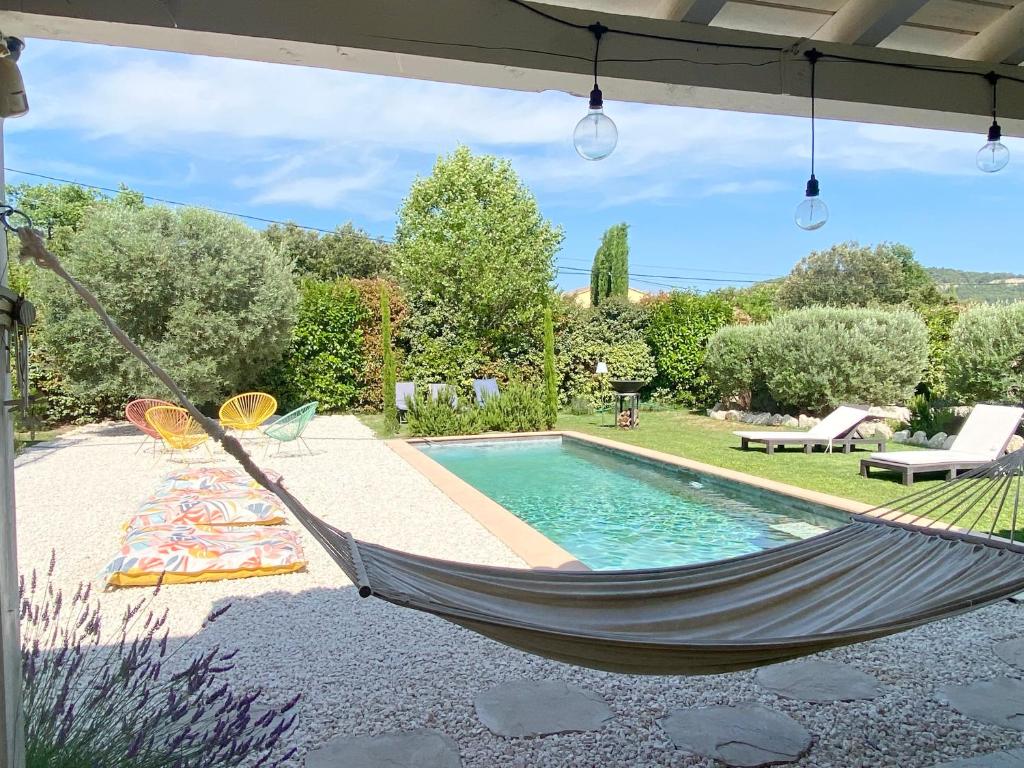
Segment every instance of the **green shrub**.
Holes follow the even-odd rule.
[[[928,398],[944,398],[948,393],[948,380],[946,368],[950,338],[953,328],[963,309],[960,305],[951,302],[918,307],[918,311],[925,322],[928,332],[928,366],[920,388]]]
[[[381,324],[381,341],[383,362],[382,371],[383,407],[386,431],[390,434],[397,432],[399,426],[396,399],[396,367],[392,345],[389,296],[386,288],[381,291],[380,302]]]
[[[568,405],[568,409],[571,414],[579,416],[592,415],[595,411],[594,405],[592,401],[585,397],[578,396],[571,399]]]
[[[550,428],[547,398],[544,390],[537,386],[518,382],[509,382],[498,395],[486,398],[481,411],[484,427],[488,430],[507,432],[518,432],[541,431]]]
[[[389,280],[381,278],[347,280],[360,294],[364,309],[360,326],[362,333],[362,368],[358,378],[358,392],[356,396],[356,405],[376,411],[385,410],[385,389],[383,385],[385,352],[382,336],[383,330],[382,297],[386,295],[392,344],[391,349],[396,376],[403,366],[404,349],[395,340],[401,337],[408,314],[408,310],[399,287]]]
[[[686,404],[709,404],[714,399],[713,384],[703,367],[708,340],[715,332],[733,319],[733,309],[726,300],[713,294],[701,295],[685,292],[673,292],[666,298],[655,303],[647,333],[647,341],[653,353],[657,371],[656,386],[669,389],[678,400]]]
[[[924,323],[915,312],[900,309],[878,310],[851,308],[812,307],[780,314],[768,324],[758,359],[770,394],[781,406],[821,413],[848,401],[881,405],[905,402],[913,393],[927,365],[927,333]]]
[[[733,404],[743,409],[747,409],[766,392],[763,372],[757,356],[767,334],[767,326],[759,325],[721,327],[709,340],[705,360],[705,371],[722,403]]]
[[[485,426],[482,410],[474,404],[467,406],[463,398],[453,405],[451,398],[452,388],[441,392],[436,399],[431,397],[428,391],[420,391],[415,398],[408,401],[408,425],[410,433],[415,436],[436,436],[469,435],[477,434],[483,431]]]
[[[257,232],[232,217],[192,208],[147,207],[127,196],[93,204],[85,223],[71,235],[64,266],[90,288],[127,333],[178,381],[197,404],[213,405],[228,395],[253,387],[286,349],[294,319],[296,293],[289,266]],[[31,278],[43,320],[38,335],[42,353],[59,369],[63,384],[76,395],[99,405],[103,415],[116,415],[125,402],[137,396],[166,394],[152,374],[114,341],[92,312],[57,276],[39,271]]]
[[[928,397],[919,394],[914,396],[908,401],[907,406],[910,412],[909,429],[912,434],[918,431],[922,431],[931,436],[939,432],[956,433],[963,420],[948,408],[937,407]]]
[[[289,410],[309,401],[318,401],[320,410],[329,411],[348,408],[355,404],[359,380],[363,366],[361,325],[365,311],[359,292],[347,281],[325,282],[309,279],[302,282],[298,314],[291,345],[273,375],[272,386],[284,410]]]
[[[545,424],[548,429],[553,428],[558,419],[558,386],[554,353],[554,338],[552,314],[550,308],[545,308],[544,315],[544,373],[546,413]]]
[[[946,361],[948,384],[951,396],[966,404],[987,401],[1021,403],[1024,399],[1024,302],[1001,305],[980,305],[969,309],[958,319],[952,329]]]

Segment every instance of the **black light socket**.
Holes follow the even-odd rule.
[[[988,131],[988,136],[987,138],[988,142],[1001,142],[1001,128],[997,122],[994,120]]]
[[[818,197],[820,192],[819,187],[819,183],[813,173],[807,183],[805,195],[807,197]]]
[[[589,106],[591,110],[602,109],[603,107],[603,96],[602,91],[596,87],[590,92],[590,101]]]

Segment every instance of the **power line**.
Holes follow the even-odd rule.
[[[317,232],[323,234],[335,234],[334,230],[330,230],[309,225],[304,225],[291,221],[287,221],[268,218],[215,208],[208,206],[162,198],[139,192],[145,200],[176,206],[197,208],[242,219],[284,226],[294,226],[304,230]],[[120,194],[122,190],[87,183],[13,168],[4,166],[4,170],[8,172],[98,191],[110,194]],[[391,245],[393,241],[379,237],[375,237],[365,233],[358,233],[359,236],[372,241]],[[135,192],[138,190],[129,190]]]

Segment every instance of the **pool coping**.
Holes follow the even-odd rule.
[[[884,508],[684,458],[676,455],[570,430],[512,433],[489,432],[477,435],[422,438],[399,438],[386,441],[388,446],[417,470],[461,508],[507,546],[531,568],[551,568],[567,570],[591,570],[570,553],[552,541],[504,507],[448,470],[416,446],[450,442],[465,443],[480,441],[526,440],[542,438],[567,438],[673,468],[681,469],[735,482],[831,509],[843,514],[878,517],[890,512]],[[905,522],[913,523],[913,519],[900,519]]]

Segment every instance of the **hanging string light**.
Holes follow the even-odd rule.
[[[978,152],[976,158],[977,165],[980,170],[987,173],[993,173],[1001,170],[1009,163],[1009,150],[1001,141],[1001,128],[997,121],[997,84],[1000,77],[996,72],[990,72],[985,75],[992,87],[992,113],[993,121],[988,131],[987,142]]]
[[[602,92],[598,84],[598,61],[601,37],[609,29],[598,22],[587,27],[595,37],[595,51],[593,63],[594,85],[590,95],[589,111],[576,125],[573,136],[574,146],[580,156],[588,160],[601,160],[611,154],[616,147],[618,134],[615,124],[604,112]]]
[[[811,65],[810,95],[811,103],[811,174],[806,186],[805,199],[797,206],[795,214],[795,222],[802,229],[810,231],[821,228],[827,222],[829,214],[828,207],[820,196],[819,184],[815,174],[815,157],[816,151],[815,134],[816,124],[815,101],[815,82],[816,64],[822,54],[814,48],[804,52]]]

